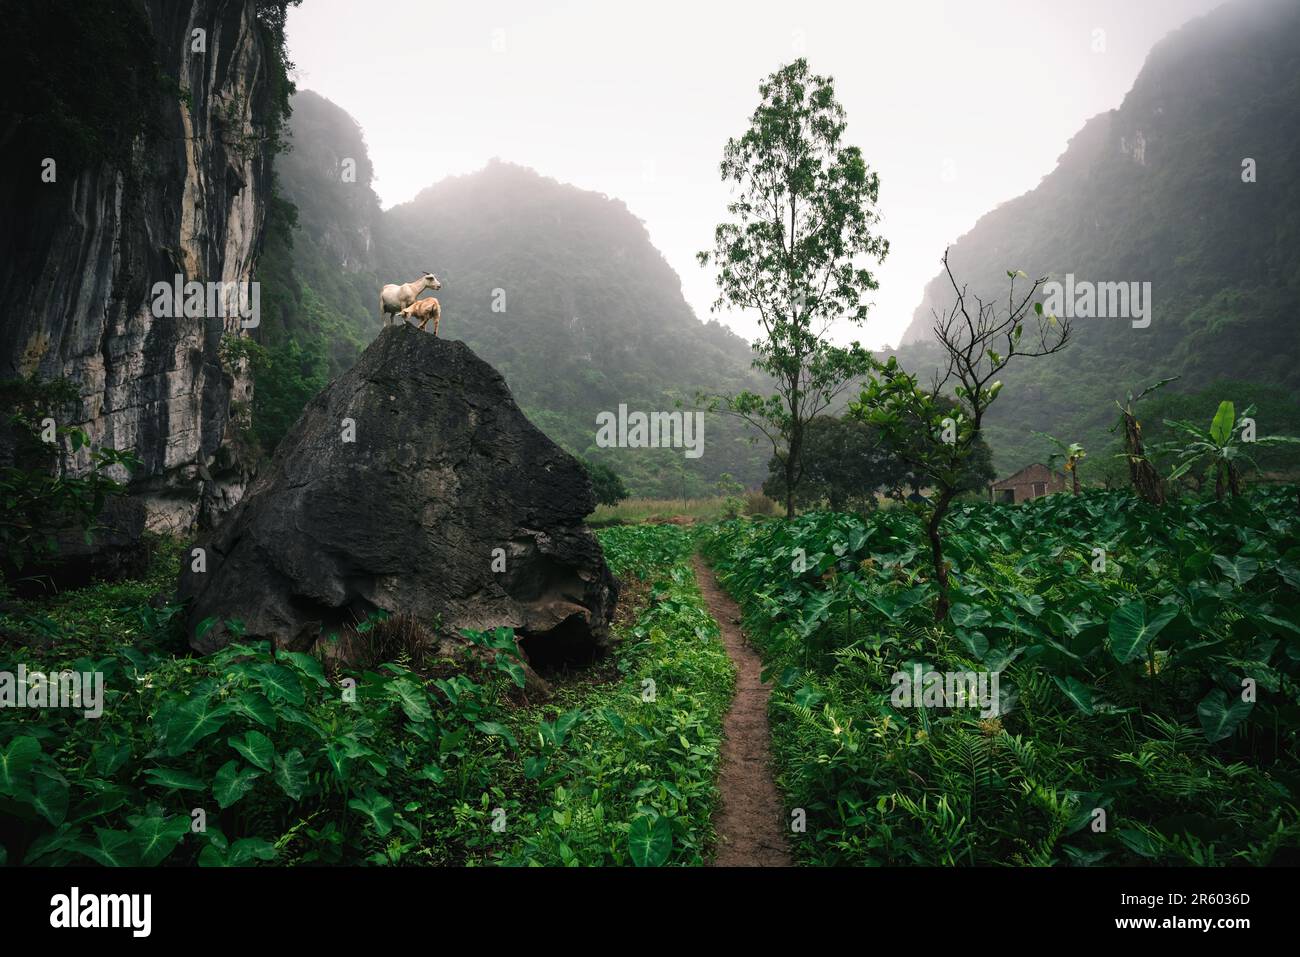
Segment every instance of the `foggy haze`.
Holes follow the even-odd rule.
[[[896,346],[946,245],[968,230],[985,211],[1036,186],[1089,116],[1119,106],[1153,44],[1169,31],[1217,6],[1220,0],[1094,0],[1069,3],[1003,2],[775,3],[659,3],[652,6],[587,2],[449,4],[404,0],[313,0],[290,13],[288,36],[300,88],[315,90],[353,114],[364,130],[376,171],[375,188],[385,207],[407,201],[440,178],[480,170],[493,156],[528,166],[547,176],[619,198],[646,224],[652,241],[681,277],[684,296],[704,321],[716,294],[711,276],[693,257],[711,244],[728,195],[717,172],[725,138],[743,133],[764,76],[802,54],[816,73],[830,74],[849,118],[846,142],[858,145],[881,178],[881,230],[891,244],[865,328],[838,323],[833,338]],[[732,311],[718,317],[749,340],[753,323]]]

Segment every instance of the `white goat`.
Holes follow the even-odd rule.
[[[442,286],[434,274],[427,272],[424,276],[417,280],[402,285],[390,284],[384,286],[380,295],[381,318],[388,325],[389,319],[411,305],[425,289],[439,290]]]

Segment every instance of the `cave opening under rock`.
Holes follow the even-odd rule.
[[[583,613],[573,613],[553,628],[545,631],[529,631],[521,629],[517,632],[520,647],[534,670],[544,676],[589,667],[600,658],[600,650]]]

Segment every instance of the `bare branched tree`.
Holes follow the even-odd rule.
[[[996,393],[992,388],[1002,370],[1016,357],[1043,357],[1060,351],[1068,344],[1072,333],[1071,321],[1044,312],[1037,294],[1048,278],[1034,279],[1025,293],[1017,298],[1016,279],[1029,279],[1023,272],[1007,272],[1010,282],[1005,309],[970,292],[965,284],[959,285],[948,262],[948,253],[946,249],[942,262],[955,296],[953,305],[944,313],[932,311],[935,321],[933,333],[947,355],[947,365],[941,376],[937,374],[933,390],[936,394],[951,384],[972,420],[975,433],[980,430],[983,416]],[[1027,340],[1023,334],[1026,318],[1034,319],[1037,334]],[[1004,352],[994,348],[999,343],[1004,343]]]
[[[937,588],[936,621],[945,620],[949,610],[949,570],[944,558],[941,526],[954,498],[960,493],[968,465],[980,442],[983,416],[1002,388],[998,375],[1016,357],[1044,357],[1064,349],[1071,337],[1070,322],[1045,313],[1037,295],[1047,278],[1034,280],[1027,291],[1017,296],[1015,280],[1025,274],[1008,272],[1011,283],[1004,310],[997,301],[986,302],[956,281],[944,252],[943,264],[956,297],[952,306],[943,313],[935,312],[934,334],[946,353],[946,362],[936,372],[930,390],[920,387],[916,376],[900,369],[895,356],[877,369],[850,413],[877,427],[885,442],[913,473],[924,477],[932,491],[927,510],[926,530]],[[944,393],[950,387],[957,403],[955,411]],[[1027,320],[1037,328],[1026,336]]]

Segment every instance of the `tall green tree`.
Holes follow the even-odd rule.
[[[874,508],[876,490],[883,488],[893,491],[902,487],[906,477],[903,465],[882,446],[874,430],[855,419],[821,415],[807,423],[804,441],[804,475],[796,496],[796,504],[803,509],[824,502],[835,512],[850,508],[866,510]],[[786,500],[785,464],[774,456],[769,463],[769,477],[763,484],[763,492],[773,500]]]
[[[611,468],[606,465],[581,458],[577,460],[586,472],[592,484],[594,494],[598,504],[613,506],[628,497],[629,493],[620,476]]]
[[[761,101],[742,137],[728,139],[720,169],[723,180],[734,188],[727,210],[732,219],[716,227],[713,250],[697,254],[702,265],[714,264],[719,295],[713,309],[734,308],[756,313],[763,334],[753,343],[755,367],[773,378],[775,393],[763,396],[751,391],[710,397],[710,407],[747,420],[764,434],[785,471],[786,517],[794,516],[797,489],[803,476],[803,450],[808,422],[826,410],[849,384],[871,368],[871,356],[857,342],[837,347],[826,338],[831,323],[841,318],[860,325],[868,312],[862,294],[879,286],[865,263],[884,261],[889,243],[873,232],[880,183],[856,146],[844,145],[845,112],[835,96],[831,78],[811,73],[806,60],[800,59],[776,71],[759,85]]]

